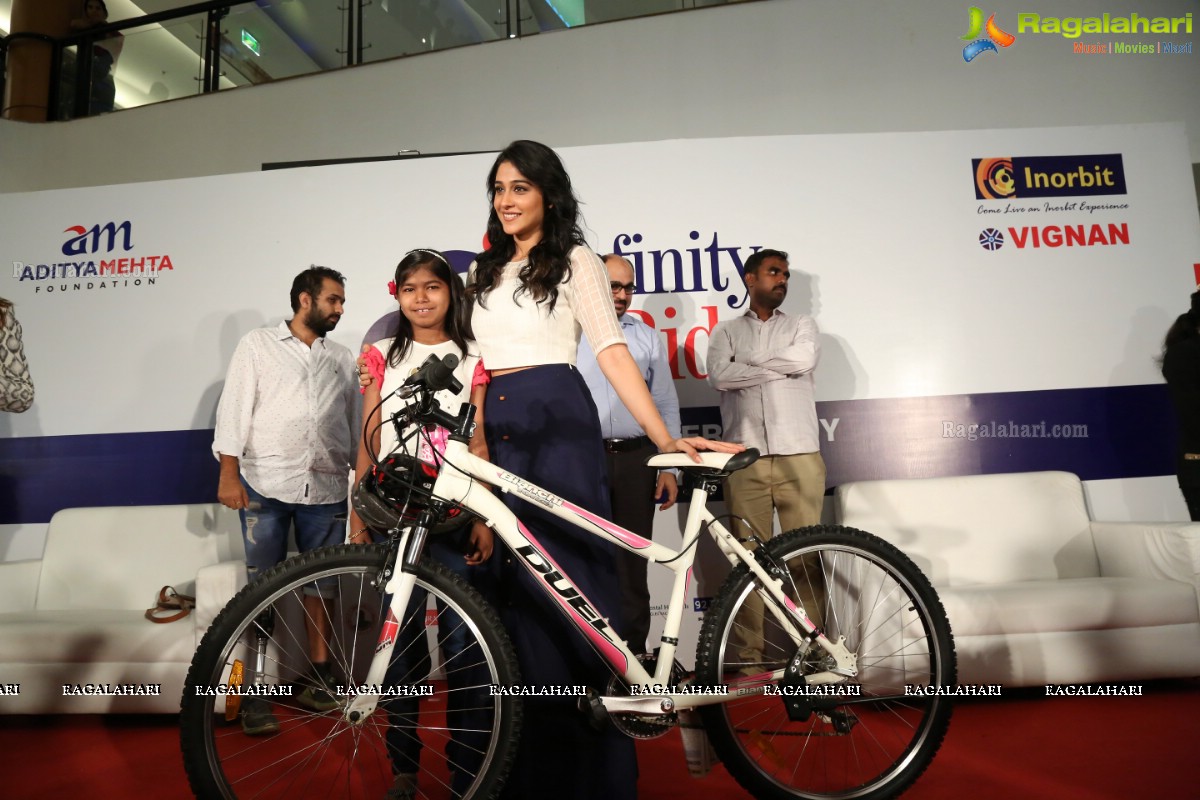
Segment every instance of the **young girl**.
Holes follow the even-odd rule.
[[[414,249],[402,259],[388,288],[399,304],[398,334],[376,343],[363,356],[373,380],[363,389],[363,413],[367,435],[360,444],[356,468],[356,483],[372,468],[371,453],[384,457],[398,448],[395,428],[388,420],[408,402],[390,395],[379,409],[382,394],[391,394],[430,355],[457,355],[461,360],[454,374],[464,388],[456,394],[446,390],[436,396],[442,407],[453,413],[469,398],[481,408],[486,378],[476,346],[471,340],[462,283],[439,251]],[[458,665],[448,670],[447,708],[451,729],[471,729],[465,708],[473,705],[464,686],[481,683],[478,677],[466,675],[475,659],[463,653],[471,644],[466,630],[452,610],[439,609],[440,644],[444,661]],[[389,798],[415,797],[422,744],[414,731],[418,702],[415,698],[385,702],[390,723],[386,739],[396,778]],[[492,531],[478,520],[455,531],[428,537],[426,552],[485,591],[488,577],[481,565],[492,553]],[[410,602],[386,677],[387,684],[411,684],[423,682],[430,670],[424,630],[426,597],[418,592]],[[459,733],[447,743],[446,758],[453,772],[451,781],[469,786],[472,777],[472,745]],[[402,448],[410,455],[432,464],[447,442],[448,431],[440,428],[405,441]],[[356,513],[351,511],[351,542],[370,542],[370,533]],[[480,415],[471,450],[486,458]]]
[[[472,325],[492,378],[486,389],[487,444],[493,462],[602,517],[610,517],[605,461],[598,412],[574,363],[581,330],[586,335],[602,371],[643,430],[663,452],[711,449],[737,453],[742,447],[698,438],[672,440],[630,353],[613,309],[608,276],[598,256],[584,245],[572,183],[556,153],[538,142],[516,141],[496,158],[487,180],[491,210],[486,231],[491,248],[480,254],[470,273],[468,294],[474,299]],[[633,742],[609,726],[597,733],[577,709],[574,698],[528,697],[517,759],[506,787],[508,796],[519,798],[636,798],[637,764]],[[499,610],[515,644],[523,679],[534,685],[591,685],[603,693],[610,671],[549,604],[528,572],[505,553]],[[555,517],[509,494],[504,499],[619,633],[623,632],[613,546],[559,522]]]
[[[408,402],[391,394],[431,355],[442,357],[454,353],[460,360],[454,374],[464,388],[456,395],[447,389],[436,396],[442,407],[455,414],[463,401],[477,404],[476,431],[470,446],[473,453],[487,457],[482,431],[482,405],[488,379],[471,334],[463,285],[441,253],[423,248],[408,252],[396,268],[395,279],[387,287],[399,305],[396,335],[379,341],[365,350],[362,360],[372,379],[363,388],[364,431],[372,438],[361,440],[356,465],[356,484],[372,466],[371,455],[381,456],[394,452],[398,443],[395,429],[387,420]],[[405,441],[405,451],[432,464],[435,459],[432,449],[443,450],[449,432],[440,429]],[[491,530],[480,524],[469,531],[470,551],[463,560],[466,564],[480,564],[491,555]],[[371,540],[368,529],[352,509],[351,518],[351,543],[366,543]],[[461,573],[461,563],[447,565]],[[385,392],[389,395],[380,408],[380,400]]]

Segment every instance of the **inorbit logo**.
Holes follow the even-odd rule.
[[[1122,195],[1127,193],[1121,153],[1050,156],[987,157],[971,159],[976,200],[1025,199],[1047,197]]]
[[[1006,48],[1014,43],[1015,37],[998,27],[995,21],[995,13],[988,17],[985,25],[983,11],[977,7],[969,7],[969,31],[959,39],[970,42],[963,48],[963,58],[968,63],[983,53],[989,51],[999,53],[997,46]],[[986,37],[980,37],[986,31]]]

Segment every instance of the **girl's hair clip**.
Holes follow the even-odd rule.
[[[389,281],[387,285],[390,296],[396,297],[398,293],[397,285],[396,285],[395,281]]]

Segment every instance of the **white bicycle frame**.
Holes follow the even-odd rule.
[[[766,672],[735,683],[726,694],[694,693],[668,686],[700,531],[707,528],[732,565],[744,564],[776,602],[764,604],[796,644],[807,638],[825,651],[836,664],[829,670],[804,676],[808,685],[840,682],[857,675],[856,656],[846,648],[843,637],[831,642],[783,590],[782,580],[770,576],[747,549],[707,510],[708,491],[694,488],[680,549],[674,550],[639,536],[470,453],[464,441],[449,440],[432,494],[437,498],[455,503],[479,516],[499,535],[559,609],[617,674],[634,687],[655,687],[655,694],[609,695],[599,698],[608,711],[657,714],[723,702],[739,697],[763,693],[766,684],[781,677],[782,671]],[[587,532],[675,572],[655,673],[651,676],[625,643],[516,516],[485,484],[518,496]],[[401,621],[418,576],[399,569],[401,558],[385,590],[393,599],[365,684],[375,686],[382,684]],[[362,720],[375,709],[379,695],[358,694],[343,713],[351,720]],[[668,454],[652,457],[649,465],[659,468],[699,466],[684,454]],[[723,468],[732,455],[702,452],[702,466],[716,470]],[[412,532],[404,531],[399,553],[405,553]]]

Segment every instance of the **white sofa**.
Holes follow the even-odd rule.
[[[1090,520],[1080,479],[1064,471],[923,479],[889,480],[846,483],[836,489],[835,510],[839,523],[879,535],[904,551],[930,577],[947,611],[958,652],[958,683],[1027,686],[1200,676],[1200,524],[1103,522]]]
[[[246,581],[242,540],[237,514],[214,504],[77,508],[56,512],[49,525],[42,560],[0,563],[0,684],[19,684],[19,694],[0,695],[0,713],[178,713],[183,684],[194,650],[214,616]],[[181,593],[196,596],[198,606],[187,618],[159,625],[143,618],[163,585],[172,585]],[[89,684],[161,685],[160,695],[103,696],[66,694],[63,687]]]

